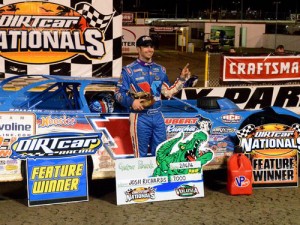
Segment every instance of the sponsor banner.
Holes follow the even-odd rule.
[[[96,76],[113,76],[118,77],[121,71],[121,53],[122,25],[121,4],[118,0],[64,1],[26,1],[24,2],[3,0],[0,5],[0,55],[1,61],[0,71],[3,75],[36,74],[44,74],[87,77]]]
[[[150,27],[148,26],[123,26],[122,31],[123,36],[122,37],[122,53],[137,53],[136,46],[136,41],[140,36],[145,35],[149,35]]]
[[[168,140],[160,144],[157,148],[156,157],[121,159],[116,159],[116,179],[117,201],[117,205],[169,200],[189,198],[204,197],[203,172],[203,166],[210,162],[213,158],[213,152],[209,149],[205,147],[209,139],[208,134],[204,131],[197,131],[185,138],[183,132]]]
[[[125,23],[133,23],[134,21],[134,13],[125,12],[127,13],[123,12],[122,15],[122,22]]]
[[[20,160],[4,158],[0,158],[0,182],[5,181],[9,181],[13,180],[17,181],[18,180],[22,180],[21,171],[21,162]],[[0,149],[0,153],[1,155],[1,151]]]
[[[172,32],[176,29],[173,27],[154,27],[154,31],[157,32]]]
[[[264,82],[271,81],[285,81],[298,80],[300,79],[299,75],[300,63],[300,56],[275,56],[253,57],[255,56],[247,57],[224,56],[223,68],[223,72],[222,81],[246,81],[244,82],[258,81]]]
[[[300,140],[299,136],[300,132],[300,124],[294,124],[290,126],[282,124],[266,124],[256,127],[252,123],[239,130],[236,132],[240,140],[240,145],[245,153],[248,155],[251,160],[253,171],[253,187],[298,187],[298,152],[300,152]]]
[[[77,156],[75,157],[44,159],[27,159],[27,179],[28,201],[28,206],[34,206],[54,204],[83,201],[88,201],[88,193],[87,170],[86,156]]]
[[[300,114],[300,85],[277,85],[275,86],[267,86],[233,87],[222,87],[200,88],[190,88],[182,90],[180,98],[183,99],[195,99],[206,96],[216,96],[225,97],[231,100],[235,103],[242,109],[259,109],[271,106],[276,106],[288,109],[295,112]]]

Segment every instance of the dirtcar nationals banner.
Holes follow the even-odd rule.
[[[300,60],[300,56],[268,56],[258,57],[254,56],[248,57],[224,56],[222,80],[225,81],[235,81],[254,82],[281,81],[300,80],[299,72]]]
[[[21,1],[5,0],[0,0],[0,78],[8,77],[6,75],[33,74],[44,74],[87,77],[113,76],[118,77],[121,71],[122,63],[121,53],[122,27],[121,1],[113,0],[90,0],[86,1],[78,0]]]
[[[300,152],[300,140],[299,136],[300,130],[300,125],[296,123],[290,126],[282,124],[267,124],[256,126],[250,123],[236,133],[240,141],[240,145],[251,160],[253,171],[253,187],[298,187],[298,156],[297,152]]]

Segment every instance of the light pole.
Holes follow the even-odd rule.
[[[211,0],[210,13],[210,23],[212,19],[212,14],[213,4],[213,0]]]
[[[278,4],[282,3],[279,1],[277,1],[272,3],[275,4],[276,8],[275,16],[276,22],[275,26],[275,30],[274,45],[274,50],[276,48],[277,44],[277,27],[278,23],[277,25],[278,15]]]
[[[190,4],[190,0],[187,0],[187,21],[189,18],[189,10]]]
[[[241,22],[243,19],[243,0],[241,0]]]
[[[241,22],[240,29],[240,39],[239,41],[240,51],[242,51],[242,46],[243,48],[246,43],[244,43],[244,38],[247,38],[243,36],[245,35],[245,32],[243,26],[243,0],[240,0],[242,1],[237,3],[240,3],[240,24]]]

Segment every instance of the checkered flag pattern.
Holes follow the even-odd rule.
[[[86,14],[85,19],[90,22],[90,27],[94,26],[102,31],[104,36],[103,42],[105,49],[105,53],[102,58],[95,59],[89,58],[86,55],[78,54],[70,58],[51,63],[28,64],[10,60],[0,56],[0,78],[5,78],[14,75],[19,75],[26,74],[30,75],[43,74],[83,77],[120,77],[122,66],[122,6],[119,0],[49,0],[46,2],[57,4],[77,10],[80,5],[83,7],[81,11]],[[19,2],[16,0],[0,0],[0,7]]]
[[[12,158],[19,159],[34,158],[42,157],[46,156],[45,153],[41,153],[37,152],[35,153],[29,153],[23,154],[12,156]],[[47,156],[51,156],[54,154],[47,154]]]
[[[101,30],[105,31],[112,18],[114,13],[113,13],[109,15],[104,15],[98,12],[94,7],[87,3],[80,3],[76,5],[76,11],[77,11],[86,18],[86,19],[90,26],[98,28]]]
[[[296,124],[294,124],[291,126],[293,130],[294,129],[299,135],[300,133],[300,124],[294,123]]]
[[[255,125],[251,124],[247,125],[243,128],[242,129],[237,131],[236,133],[237,133],[238,138],[243,138],[247,137],[247,136],[255,131]]]

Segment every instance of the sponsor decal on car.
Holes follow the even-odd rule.
[[[194,132],[198,129],[196,125],[198,118],[165,118],[166,130],[169,137],[176,134],[180,132],[190,133]]]
[[[229,124],[234,123],[239,123],[241,120],[241,116],[233,113],[229,113],[231,114],[222,115],[222,121],[225,123],[231,123]]]
[[[20,138],[12,144],[11,148],[13,152],[11,158],[29,158],[53,156],[59,156],[82,155],[88,155],[95,154],[98,149],[102,146],[101,138],[102,134],[92,133],[58,133],[56,134],[49,134],[33,136],[28,137],[24,138]]]
[[[216,127],[212,129],[212,134],[225,134],[233,132],[235,132],[235,129],[231,127],[227,127],[223,126],[225,127]]]
[[[50,115],[48,116],[42,116],[40,119],[39,127],[43,127],[60,126],[72,126],[76,124],[77,122],[77,121],[76,117],[70,117],[65,115],[58,117],[53,117]]]
[[[4,112],[0,112],[0,158],[7,158],[11,156],[12,152],[10,148],[11,144],[15,142],[18,138],[31,136],[36,134],[36,129],[35,125],[36,121],[36,116],[32,113],[17,113],[9,112],[11,113]]]

